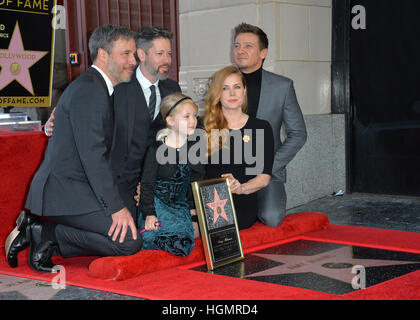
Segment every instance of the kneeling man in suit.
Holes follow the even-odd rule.
[[[142,239],[136,228],[133,217],[135,213],[129,211],[119,193],[110,164],[110,153],[112,145],[120,142],[114,141],[114,115],[113,94],[114,88],[118,83],[130,81],[136,66],[134,34],[128,29],[111,25],[106,25],[96,29],[88,42],[93,66],[71,83],[62,95],[55,111],[54,128],[54,135],[50,138],[43,162],[32,180],[25,207],[32,213],[22,212],[17,219],[17,225],[6,240],[6,258],[11,267],[17,267],[17,254],[30,245],[28,263],[37,272],[52,272],[54,266],[50,257],[59,254],[68,257],[89,255],[110,256],[131,255],[140,250],[142,245]],[[42,221],[39,216],[45,217],[53,223]]]

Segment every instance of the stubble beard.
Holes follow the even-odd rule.
[[[167,79],[169,74],[170,65],[168,64],[157,67],[157,69],[153,69],[153,67],[146,63],[144,65],[147,71],[154,77],[158,80],[162,80],[162,81]],[[168,71],[166,72],[161,72],[159,71],[162,66],[166,66],[168,67]]]
[[[124,72],[125,68],[117,64],[112,60],[108,67],[108,70],[117,83],[117,84],[122,83],[127,83],[131,80],[131,76],[127,75],[127,77],[123,77],[122,74]],[[134,67],[131,68],[134,69]]]

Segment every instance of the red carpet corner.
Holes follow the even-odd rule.
[[[154,261],[145,261],[154,272],[141,274],[136,277],[122,281],[111,281],[92,277],[88,272],[89,265],[96,260],[102,260],[95,257],[81,257],[69,258],[55,257],[53,263],[64,266],[66,271],[65,276],[66,285],[70,285],[105,291],[147,299],[172,300],[262,300],[296,300],[420,300],[420,270],[359,290],[342,295],[329,294],[312,290],[283,285],[278,285],[269,283],[190,270],[191,266],[186,264],[171,268],[165,266],[162,258],[160,268],[166,268],[158,271],[153,267]],[[419,233],[359,227],[334,225],[328,224],[328,228],[310,232],[250,248],[245,251],[254,251],[255,249],[293,241],[297,239],[320,241],[378,248],[416,253],[420,253],[420,240]],[[13,269],[8,266],[2,249],[0,256],[0,274],[15,276],[46,281],[53,281],[55,274],[36,273],[27,264],[28,249],[19,254],[19,266]],[[308,221],[302,218],[314,218],[313,214],[304,213],[292,216],[293,220]],[[269,233],[277,228],[258,225],[254,228],[262,228]],[[149,251],[150,255],[156,251]]]
[[[0,230],[0,247],[4,246],[6,237],[15,226],[15,220],[19,214],[23,209],[30,183],[34,174],[40,165],[44,155],[44,151],[48,142],[48,139],[43,132],[27,132],[22,133],[0,133],[0,173],[1,177],[0,188],[0,215],[1,219]]]
[[[135,255],[124,257],[105,257],[94,260],[89,266],[89,275],[96,278],[119,281],[129,279],[144,274],[186,264],[203,261],[205,260],[201,239],[196,239],[195,243],[195,247],[188,257],[181,257],[175,256],[167,252],[154,250],[142,250]],[[269,243],[303,234],[309,232],[326,229],[330,223],[326,214],[314,212],[303,212],[286,216],[281,225],[275,228],[270,227],[258,222],[251,227],[240,232],[243,250],[260,246]]]

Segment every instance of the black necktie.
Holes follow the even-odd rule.
[[[112,113],[114,114],[114,92],[113,92],[110,97],[110,101]]]
[[[150,96],[148,108],[149,108],[149,113],[152,120],[154,119],[155,110],[156,104],[156,89],[154,85],[151,85],[150,88],[151,92],[151,96]]]

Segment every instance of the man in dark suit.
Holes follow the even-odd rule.
[[[245,76],[247,84],[248,114],[268,121],[271,125],[274,133],[275,155],[270,185],[258,192],[258,217],[263,223],[275,227],[281,223],[286,213],[286,194],[284,185],[286,181],[286,166],[306,142],[307,134],[304,120],[295,92],[292,80],[263,69],[263,63],[268,53],[268,38],[264,31],[253,25],[242,23],[234,28],[234,43],[233,54],[234,62]],[[281,128],[283,124],[286,132],[286,139],[281,141]]]
[[[107,25],[95,29],[89,41],[89,45],[93,66],[71,83],[61,97],[56,109],[54,121],[54,136],[50,138],[43,162],[33,178],[25,206],[31,213],[22,212],[17,221],[17,226],[9,236],[6,242],[6,252],[7,260],[12,267],[17,266],[17,253],[30,245],[29,264],[35,270],[41,272],[53,272],[51,257],[55,254],[61,254],[66,257],[88,255],[110,256],[115,255],[131,255],[141,249],[142,239],[136,228],[132,214],[119,193],[110,163],[111,146],[121,144],[113,137],[114,129],[114,118],[113,91],[116,84],[130,81],[136,64],[134,55],[136,50],[133,32],[125,28]],[[56,223],[41,221],[37,216],[42,216]]]
[[[181,91],[178,83],[168,78],[171,62],[171,45],[172,33],[165,29],[158,27],[142,27],[136,35],[137,56],[140,62],[138,67],[132,76],[131,81],[117,86],[115,92],[116,118],[116,141],[126,140],[125,143],[115,145],[111,154],[111,162],[121,196],[125,201],[130,210],[137,211],[134,197],[137,185],[140,180],[142,163],[147,146],[154,137],[163,122],[159,111],[160,101],[168,94]]]

